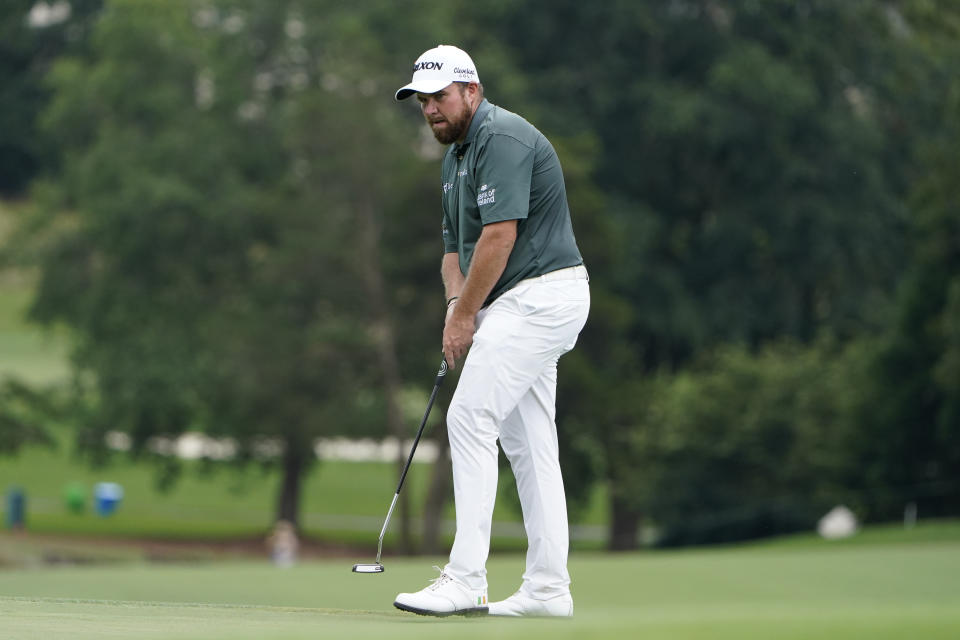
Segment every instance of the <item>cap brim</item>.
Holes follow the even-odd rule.
[[[400,101],[405,99],[416,93],[421,93],[430,94],[435,93],[443,89],[452,84],[452,80],[440,79],[431,82],[424,80],[412,82],[398,90],[395,95],[395,100]]]

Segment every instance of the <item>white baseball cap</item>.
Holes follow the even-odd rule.
[[[423,53],[416,61],[413,67],[413,76],[411,82],[397,91],[395,97],[397,101],[402,100],[416,93],[432,94],[439,91],[453,82],[480,82],[475,64],[466,52],[454,46],[446,45],[439,45]]]

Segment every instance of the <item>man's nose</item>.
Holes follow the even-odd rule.
[[[437,112],[437,105],[435,99],[431,98],[427,98],[422,104],[423,112],[426,114],[433,114]]]

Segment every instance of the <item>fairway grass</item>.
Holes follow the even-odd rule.
[[[746,547],[722,549],[609,555],[574,552],[570,564],[577,613],[572,620],[432,619],[399,612],[391,606],[395,593],[424,587],[442,558],[385,558],[386,572],[379,575],[352,574],[350,565],[367,557],[309,562],[290,569],[277,569],[264,562],[199,563],[191,566],[143,564],[0,571],[0,637],[15,639],[65,638],[212,639],[388,638],[392,640],[435,638],[547,638],[742,639],[748,638],[955,639],[960,635],[960,542],[943,542],[840,546],[825,542],[816,547],[774,549]],[[491,599],[508,596],[517,587],[523,568],[522,554],[495,554],[488,563]]]

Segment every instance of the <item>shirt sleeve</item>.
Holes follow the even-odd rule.
[[[457,234],[458,230],[449,210],[448,197],[448,192],[454,186],[450,183],[444,182],[442,186],[441,209],[442,207],[441,230],[441,239],[443,246],[444,253],[458,253],[458,241]],[[448,175],[448,159],[444,158],[442,176]]]
[[[478,152],[475,173],[477,207],[483,224],[509,220],[524,219],[528,216],[531,184],[535,154],[534,148],[508,135],[495,134],[490,137]]]
[[[457,237],[450,220],[445,211],[441,223],[442,244],[443,242],[444,253],[458,253],[458,248]]]

